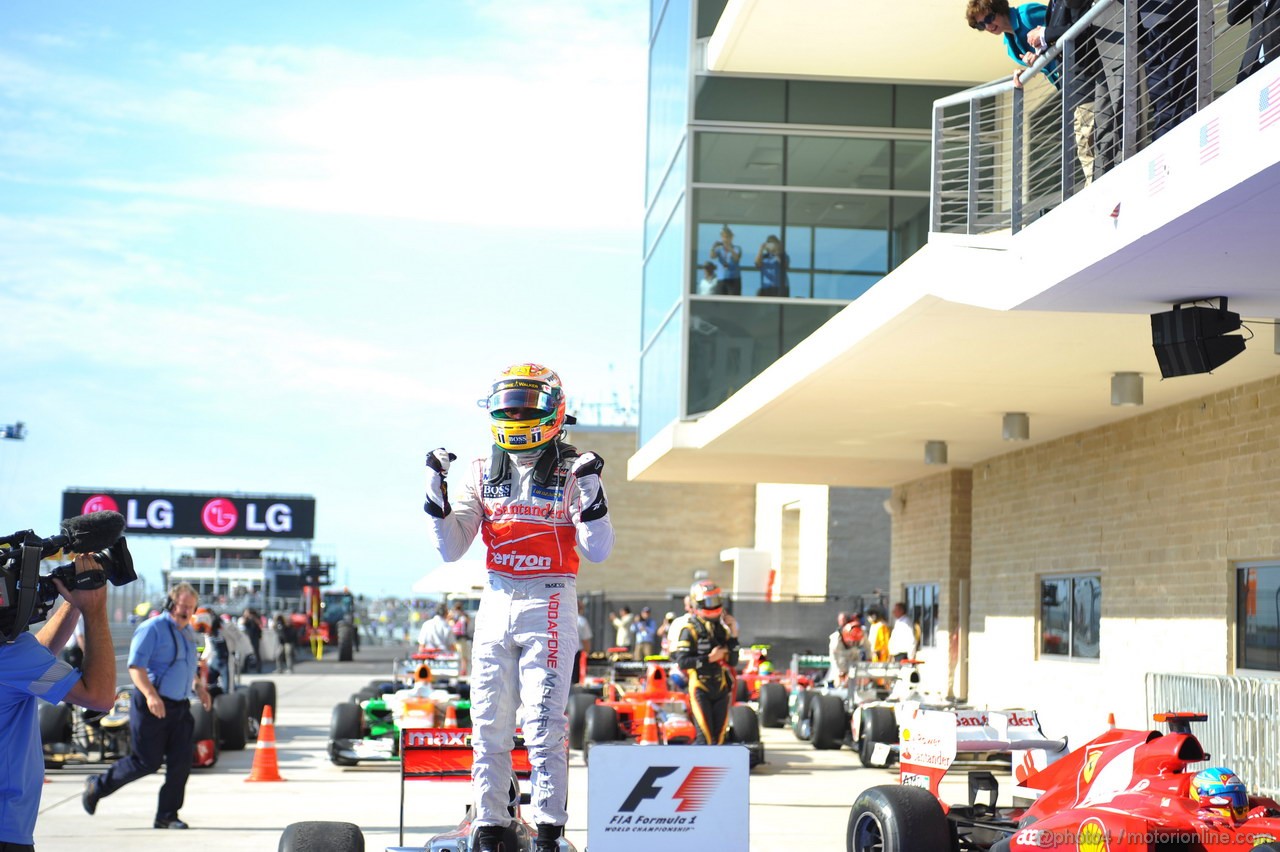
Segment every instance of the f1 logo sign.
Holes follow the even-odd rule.
[[[725,767],[693,766],[684,780],[670,797],[680,803],[674,810],[678,813],[698,812],[717,789],[729,770]],[[652,766],[647,768],[618,810],[633,813],[644,800],[656,799],[665,789],[654,782],[674,773],[679,768],[672,766]]]

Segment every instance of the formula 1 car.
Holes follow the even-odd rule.
[[[340,766],[354,766],[363,761],[387,761],[400,759],[398,748],[402,729],[431,728],[453,729],[470,726],[470,700],[458,692],[456,682],[443,688],[434,684],[432,672],[426,664],[419,664],[417,686],[392,692],[358,693],[351,701],[335,705],[331,718],[328,751],[331,762]]]
[[[404,846],[405,780],[470,780],[472,756],[470,729],[419,728],[402,731],[396,750],[401,756],[400,813],[399,847],[388,847],[388,852],[467,852],[475,848],[474,806],[468,805],[464,818],[456,829],[430,838],[425,845]],[[342,822],[301,822],[288,825],[279,842],[279,852],[365,852],[363,832],[355,824]],[[529,795],[520,791],[519,781],[529,777],[530,767],[523,740],[517,735],[511,755],[513,768],[508,811],[512,819],[503,839],[503,848],[508,852],[530,852],[536,830],[523,819],[520,806],[529,802]],[[576,852],[575,846],[562,836],[557,843],[559,852]]]
[[[642,741],[646,722],[650,717],[655,727],[653,741],[667,745],[693,744],[697,730],[691,716],[689,694],[670,689],[668,668],[664,663],[648,662],[644,681],[629,690],[616,683],[607,684],[604,700],[599,701],[589,693],[570,694],[569,717],[572,744],[575,721],[583,719],[582,740],[585,760],[589,760],[590,749],[594,744],[627,740]],[[750,768],[764,763],[764,746],[760,738],[758,716],[748,704],[733,704],[729,713],[729,741],[746,745],[750,754]]]
[[[847,852],[912,852],[916,850],[1014,852],[1036,850],[1097,850],[1101,852],[1226,852],[1233,850],[1280,850],[1280,804],[1269,798],[1247,796],[1243,783],[1230,771],[1218,767],[1198,774],[1192,766],[1209,758],[1190,729],[1191,723],[1206,720],[1204,714],[1157,713],[1153,720],[1167,724],[1171,731],[1111,729],[1070,753],[1027,772],[1017,792],[1035,799],[1028,807],[996,807],[998,791],[991,773],[969,773],[969,804],[945,807],[938,798],[939,784],[957,750],[978,749],[944,713],[924,713],[914,720],[902,743],[901,786],[874,786],[859,796],[851,809],[847,832]],[[1205,787],[1199,780],[1206,774],[1225,783]],[[1035,742],[1028,738],[1021,747],[1051,746],[1053,741]],[[977,800],[986,791],[989,801]]]
[[[769,645],[754,645],[745,651],[747,663],[739,675],[735,690],[735,700],[744,703],[751,700],[757,702],[759,720],[762,727],[781,728],[787,721],[793,696],[813,688],[819,683],[829,667],[828,658],[805,655],[793,655],[790,667],[784,672],[775,672],[768,657]]]

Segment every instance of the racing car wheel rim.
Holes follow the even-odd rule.
[[[883,852],[884,848],[883,831],[880,822],[873,814],[863,813],[858,817],[852,832],[852,852]]]

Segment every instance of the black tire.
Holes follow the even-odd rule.
[[[898,743],[898,735],[896,719],[891,707],[868,707],[863,710],[861,717],[858,751],[861,764],[865,767],[872,767],[872,757],[876,743]]]
[[[768,728],[782,728],[787,718],[787,694],[785,688],[782,684],[774,682],[765,682],[760,685],[759,710],[759,719],[761,726]]]
[[[359,827],[351,823],[314,821],[294,823],[287,826],[279,842],[278,852],[364,852],[365,844],[363,835]]]
[[[756,713],[748,704],[731,705],[729,714],[730,722],[730,733],[734,741],[740,743],[760,743],[760,729],[759,720]]]
[[[190,707],[194,724],[193,736],[195,740],[209,740],[216,739],[217,728],[216,718],[212,712],[206,710],[198,701],[193,701]]]
[[[272,708],[273,723],[278,715],[277,696],[277,690],[273,681],[257,681],[249,685],[248,697],[249,703],[249,715],[260,723],[264,708],[268,706]]]
[[[70,742],[72,734],[72,725],[71,706],[61,703],[57,704],[41,703],[38,710],[39,727],[42,746]]]
[[[223,694],[214,699],[214,712],[218,720],[219,745],[224,750],[243,750],[246,746],[248,734],[248,696],[244,693],[237,692]]]
[[[334,740],[343,739],[360,739],[363,735],[363,715],[359,705],[352,703],[343,703],[335,706],[331,714],[330,733],[330,739]]]
[[[925,788],[892,785],[872,787],[860,794],[852,806],[847,829],[847,852],[922,852],[927,849],[942,852],[953,849],[947,819],[937,799]]]
[[[619,739],[618,715],[616,709],[607,705],[596,704],[588,709],[586,718],[584,744],[591,743],[613,742]]]
[[[734,701],[737,703],[747,703],[750,699],[750,691],[744,679],[738,678],[735,683],[734,692]]]
[[[338,644],[338,658],[340,662],[347,662],[353,660],[354,652],[354,631],[339,629]]]
[[[791,714],[791,723],[794,736],[800,741],[809,741],[812,737],[812,703],[817,694],[807,689],[797,693],[795,704]]]
[[[813,699],[812,714],[812,746],[818,750],[839,750],[843,745],[847,723],[843,701],[837,695],[819,694]]]
[[[376,694],[381,695],[391,694],[397,691],[398,687],[395,683],[384,679],[372,680],[364,689],[371,690]]]
[[[582,750],[584,745],[587,716],[590,710],[596,703],[596,697],[588,693],[573,693],[569,696],[568,715],[568,740],[570,749]]]

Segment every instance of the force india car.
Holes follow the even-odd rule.
[[[668,663],[649,661],[643,680],[630,684],[612,682],[605,684],[603,700],[588,691],[571,693],[568,709],[571,748],[577,741],[584,752],[584,759],[589,760],[589,749],[596,744],[623,741],[646,742],[644,726],[650,721],[654,726],[651,742],[671,745],[692,744],[696,736],[696,728],[691,716],[689,694],[670,689]],[[760,737],[758,717],[748,704],[733,704],[729,709],[729,726],[728,741],[745,745],[749,751],[749,764],[751,768],[764,763],[764,747]]]
[[[396,750],[401,755],[400,814],[399,846],[388,848],[388,852],[468,852],[475,848],[474,806],[468,805],[464,818],[456,829],[430,838],[425,845],[405,846],[405,781],[410,780],[457,780],[470,781],[472,757],[471,729],[416,728],[402,730]],[[340,822],[301,822],[288,825],[279,843],[279,852],[365,852],[363,832],[355,824]],[[508,810],[513,820],[506,830],[503,845],[504,852],[529,852],[536,832],[523,817],[520,805],[529,803],[529,795],[520,791],[519,781],[529,777],[530,765],[523,740],[517,735],[511,754],[513,769]],[[559,852],[576,852],[576,848],[563,836],[557,843]]]
[[[1280,852],[1280,803],[1238,792],[1241,802],[1210,795],[1196,799],[1191,788],[1194,774],[1209,758],[1189,727],[1206,716],[1186,713],[1155,714],[1154,721],[1166,723],[1171,731],[1110,729],[1071,753],[1041,765],[1037,759],[1014,761],[1020,784],[1018,794],[1034,799],[1028,807],[998,808],[995,778],[988,773],[969,773],[969,804],[946,806],[938,798],[939,784],[957,750],[980,750],[983,743],[966,741],[969,732],[956,725],[954,714],[923,712],[904,729],[901,747],[901,786],[873,786],[858,797],[851,810],[847,832],[848,852],[937,852],[1063,850],[1090,852],[1231,852],[1238,849]],[[1019,743],[1006,740],[1005,747],[1047,751],[1054,741],[1027,737]],[[986,791],[988,801],[977,800]]]
[[[414,687],[385,692],[386,687],[395,685],[376,682],[355,695],[351,701],[336,705],[332,711],[328,749],[331,762],[340,766],[354,766],[363,761],[380,761],[399,760],[400,732],[405,729],[434,728],[453,729],[470,727],[470,701],[459,692],[457,681],[443,687],[434,684],[430,669],[423,663],[418,668],[419,681]]]

